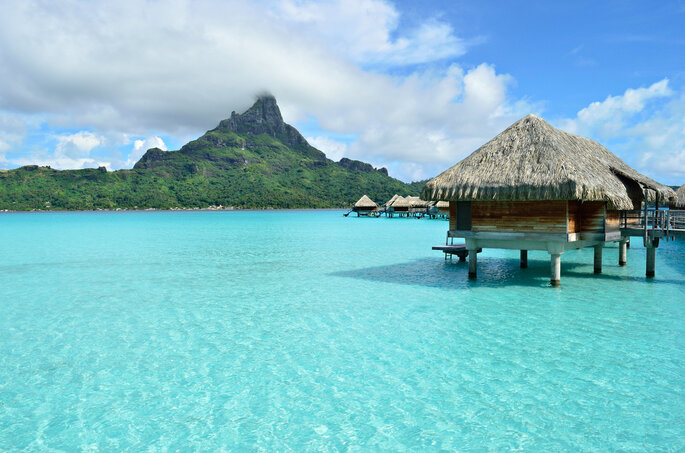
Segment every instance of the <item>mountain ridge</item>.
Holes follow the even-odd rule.
[[[345,158],[336,163],[309,144],[296,128],[285,123],[274,96],[259,96],[252,107],[241,114],[235,112],[198,138],[187,143],[176,151],[164,151],[158,148],[150,148],[132,168],[110,172],[105,169],[55,170],[48,167],[28,166],[0,172],[0,210],[64,209],[75,210],[131,208],[193,208],[220,205],[242,208],[336,208],[349,206],[365,193],[381,204],[395,193],[418,195],[424,182],[405,183],[389,176],[386,168],[376,169],[370,164]]]

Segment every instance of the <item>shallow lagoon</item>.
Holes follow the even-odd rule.
[[[28,213],[0,215],[0,450],[151,449],[193,450],[342,451],[618,450],[641,451],[685,449],[685,242],[663,243],[657,252],[656,279],[644,279],[645,251],[637,242],[628,252],[628,267],[617,266],[617,247],[605,248],[603,275],[592,275],[593,249],[563,253],[561,288],[549,288],[549,255],[530,251],[528,269],[519,269],[517,251],[487,250],[479,256],[479,280],[468,281],[466,263],[446,262],[430,246],[443,243],[448,223],[436,220],[344,218],[341,211]]]

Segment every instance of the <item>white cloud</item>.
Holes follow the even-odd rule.
[[[363,64],[405,65],[423,63],[463,55],[467,49],[463,40],[455,36],[452,28],[449,24],[435,20],[429,20],[420,24],[406,34],[393,38],[394,33],[397,29],[400,16],[395,7],[386,1],[374,0],[358,0],[304,1],[284,0],[277,4],[275,14],[289,22],[295,23],[315,37],[326,39],[330,45],[340,52]]]
[[[133,144],[134,144],[132,151],[131,151],[125,164],[125,167],[132,167],[143,155],[148,149],[153,148],[158,148],[166,152],[167,148],[164,142],[159,136],[153,136],[143,139],[134,140]]]
[[[56,137],[58,142],[55,153],[58,156],[76,157],[89,155],[90,151],[94,148],[103,144],[103,138],[98,136],[91,132],[86,131],[82,131],[77,133],[69,135],[64,135]]]
[[[56,169],[72,169],[89,168],[101,166],[111,166],[111,162],[107,162],[96,157],[90,156],[92,151],[105,143],[105,139],[89,131],[81,131],[73,134],[61,135],[57,135],[51,138],[56,142],[54,149],[51,153],[43,146],[34,149],[30,152],[8,160],[15,165],[36,165],[49,166]]]
[[[647,88],[627,89],[622,96],[608,96],[603,102],[594,102],[577,113],[577,118],[570,120],[563,126],[571,132],[581,131],[590,132],[600,137],[613,137],[625,127],[628,119],[637,113],[642,111],[649,102],[659,98],[668,97],[674,93],[668,86],[668,79],[663,79]]]
[[[685,177],[685,91],[677,93],[672,90],[666,78],[646,88],[628,89],[623,95],[607,97],[604,102],[595,102],[578,112],[577,117],[560,121],[562,129],[598,140],[630,165],[660,182],[667,184],[682,184]]]
[[[165,151],[167,150],[166,146],[163,140],[160,137],[155,136],[142,140],[135,140],[133,150],[135,152],[143,152],[151,148],[158,148]]]
[[[55,169],[74,169],[93,168],[101,166],[107,167],[111,165],[109,162],[104,162],[91,158],[73,158],[65,156],[54,156],[42,157],[37,154],[33,154],[29,157],[15,159],[11,162],[19,166],[30,165],[48,166]]]
[[[362,94],[369,99],[364,105],[365,115],[349,115],[334,125],[345,131],[360,131],[359,140],[349,146],[350,157],[369,161],[375,165],[387,165],[392,173],[394,169],[413,169],[396,173],[407,179],[416,177],[425,178],[436,174],[431,168],[445,169],[469,154],[513,122],[528,113],[532,107],[525,103],[516,105],[508,103],[505,90],[512,79],[506,75],[497,75],[493,67],[483,64],[465,73],[460,67],[453,65],[445,75],[425,74],[416,74],[397,87],[395,93],[372,91]],[[389,165],[394,161],[425,164],[426,171],[419,175],[413,166]],[[343,108],[354,109],[354,104]],[[324,112],[319,116],[326,117]]]
[[[327,137],[320,136],[318,137],[308,137],[306,138],[310,145],[324,152],[328,158],[337,161],[348,155],[348,147],[346,143],[333,140]]]

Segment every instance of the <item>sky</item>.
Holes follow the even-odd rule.
[[[106,166],[108,170],[130,168],[151,146],[173,151],[212,128],[234,111],[243,113],[261,92],[275,95],[285,119],[331,159],[352,158],[388,168],[390,175],[408,182],[433,177],[461,160],[521,117],[533,112],[563,130],[596,139],[640,172],[671,186],[685,182],[685,1],[516,1],[260,0],[249,2],[218,0],[59,0],[4,0],[0,4],[0,169],[36,164],[65,169]]]

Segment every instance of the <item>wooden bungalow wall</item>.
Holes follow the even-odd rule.
[[[480,232],[523,232],[546,233],[567,233],[567,201],[517,201],[515,202],[472,202],[472,230]]]
[[[587,202],[556,200],[552,201],[479,202],[450,202],[449,208],[450,216],[450,230],[470,230],[480,232],[521,232],[544,233],[602,233],[619,230],[619,212],[606,210],[606,202],[598,201]]]
[[[604,226],[606,213],[605,202],[593,201],[581,203],[579,211],[580,219],[580,231],[585,233],[590,232],[604,232]]]
[[[614,232],[620,230],[620,215],[619,211],[613,210],[607,210],[606,215],[606,219],[605,232]]]
[[[574,201],[568,201],[568,211],[569,233],[604,233],[619,230],[619,211],[611,210],[607,210],[606,202],[600,201],[588,201],[584,202]]]

